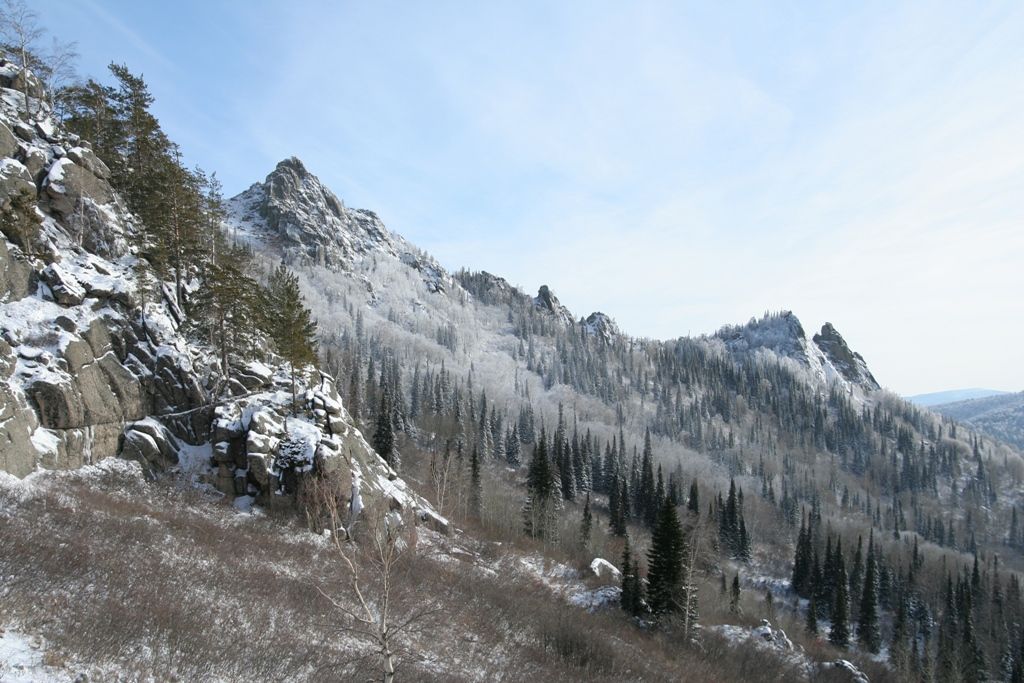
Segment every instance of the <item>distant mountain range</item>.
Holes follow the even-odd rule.
[[[989,436],[1024,449],[1024,392],[1014,393],[1001,392],[994,395],[930,406],[930,410],[969,425]]]
[[[910,402],[923,407],[930,407],[957,402],[1009,394],[1010,392],[979,388],[964,389],[943,391],[915,395],[906,397]]]

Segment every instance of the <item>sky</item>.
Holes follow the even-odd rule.
[[[882,385],[905,395],[957,388],[1024,390],[1024,2],[728,2],[346,2],[34,0],[50,34],[78,42],[79,72],[104,81],[110,61],[142,74],[156,98],[154,111],[189,163],[217,173],[230,196],[261,180],[285,157],[296,155],[349,206],[375,210],[390,228],[431,253],[447,267],[491,271],[532,292],[546,283],[577,316],[604,310],[630,335],[664,339],[706,333],[769,311],[794,310],[809,334],[830,320],[867,362]]]

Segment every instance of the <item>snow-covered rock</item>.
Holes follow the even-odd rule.
[[[599,577],[607,576],[610,578],[617,579],[621,577],[621,573],[619,569],[610,562],[602,558],[594,558],[590,565],[590,569],[594,576]]]
[[[534,299],[534,303],[535,307],[552,315],[559,321],[567,325],[571,325],[575,322],[572,314],[563,306],[555,295],[547,285],[543,285],[538,289],[538,294]]]
[[[229,214],[226,225],[229,232],[239,238],[279,252],[290,261],[343,270],[348,269],[359,259],[376,257],[391,259],[416,272],[431,292],[443,293],[450,287],[451,277],[436,261],[387,229],[379,217],[372,211],[349,208],[296,158],[292,157],[280,162],[262,183],[255,184],[228,202]]]
[[[806,374],[809,380],[822,390],[837,383],[852,395],[865,396],[880,388],[860,355],[850,350],[845,341],[830,323],[825,324],[820,333],[809,340],[799,319],[790,310],[774,314],[767,314],[759,319],[752,319],[745,325],[723,326],[711,340],[723,343],[727,351],[735,356],[750,359],[766,353],[784,361],[792,362]]]

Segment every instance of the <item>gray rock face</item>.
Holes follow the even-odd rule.
[[[104,180],[108,180],[110,176],[110,170],[103,161],[98,158],[92,150],[84,147],[75,147],[68,151],[67,156],[70,160],[84,168],[98,178]]]
[[[10,157],[14,157],[19,150],[18,140],[14,135],[10,128],[4,123],[0,121],[0,158]]]
[[[20,250],[8,247],[6,240],[0,238],[0,303],[7,301],[16,301],[25,297],[33,287],[34,272],[30,265],[21,255]]]
[[[843,378],[868,390],[877,390],[881,388],[869,370],[866,363],[860,354],[852,351],[837,330],[827,321],[823,326],[819,334],[814,335],[813,342],[825,355]]]
[[[434,259],[420,252],[401,238],[390,233],[376,214],[371,211],[348,208],[293,156],[280,162],[262,184],[256,184],[230,200],[230,223],[241,225],[250,233],[253,229],[268,246],[279,249],[288,260],[338,269],[347,268],[355,260],[372,254],[399,260],[417,272],[433,293],[445,292],[450,276]]]
[[[595,312],[590,314],[582,324],[585,331],[590,335],[599,339],[608,345],[613,344],[617,339],[621,337],[621,333],[617,325],[610,317],[603,313],[599,312]]]
[[[534,305],[538,308],[549,313],[562,322],[569,325],[573,324],[574,319],[571,313],[562,305],[554,294],[547,285],[542,285],[539,289],[537,297],[534,300]]]
[[[74,276],[64,270],[59,264],[54,263],[47,266],[41,273],[41,278],[49,287],[53,294],[56,301],[64,306],[75,306],[84,302],[86,291]]]
[[[125,429],[122,456],[128,458],[137,460],[145,466],[162,470],[179,462],[178,451],[180,444],[164,425],[151,418],[147,418],[130,424]]]
[[[113,194],[109,185],[85,168],[73,162],[68,156],[55,162],[48,173],[44,183],[44,189],[50,208],[63,218],[71,217],[81,201],[86,198],[99,206],[113,202]]]
[[[37,425],[35,415],[22,398],[18,396],[6,380],[11,376],[15,365],[15,359],[11,347],[0,339],[0,469],[22,478],[35,469],[37,452],[31,441],[31,436]]]

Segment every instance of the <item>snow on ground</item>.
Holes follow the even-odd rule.
[[[810,675],[813,669],[812,662],[801,649],[796,648],[782,629],[775,628],[766,620],[762,620],[761,625],[754,628],[728,624],[724,625],[712,626],[707,629],[721,635],[733,645],[738,645],[749,641],[760,649],[771,652],[796,668],[801,670]]]
[[[69,672],[44,664],[45,645],[41,640],[13,631],[0,629],[0,683],[62,683],[75,680]]]

